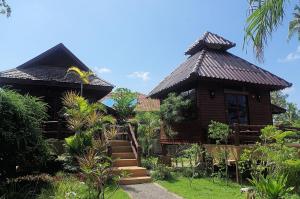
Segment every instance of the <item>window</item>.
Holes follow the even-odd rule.
[[[225,98],[227,110],[227,115],[229,124],[237,123],[242,124],[247,124],[249,123],[248,114],[248,107],[247,96],[245,95],[226,94],[225,97]]]

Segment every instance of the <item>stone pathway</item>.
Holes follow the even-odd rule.
[[[173,193],[167,191],[166,189],[155,183],[145,183],[145,184],[125,185],[122,186],[123,189],[130,195],[132,199],[183,199]]]

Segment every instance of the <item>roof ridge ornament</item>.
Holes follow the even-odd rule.
[[[203,35],[202,37],[201,37],[192,44],[185,53],[185,55],[191,55],[191,56],[195,54],[201,50],[207,48],[205,49],[218,50],[225,51],[237,45],[235,43],[230,41],[219,35],[208,31],[206,31]]]

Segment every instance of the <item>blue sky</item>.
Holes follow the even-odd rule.
[[[264,64],[257,63],[250,47],[246,50],[242,48],[244,23],[248,4],[246,0],[128,0],[92,0],[88,1],[54,0],[28,0],[24,1],[7,0],[13,10],[11,18],[0,17],[1,32],[0,41],[0,71],[15,67],[34,57],[40,53],[59,43],[63,43],[87,65],[93,69],[101,77],[119,87],[126,87],[140,92],[147,93],[180,64],[185,59],[184,52],[187,48],[191,44],[207,30],[221,35],[238,44],[231,52],[272,72],[293,83],[293,87],[285,91],[290,95],[290,100],[300,105],[300,43],[294,38],[287,43],[287,28],[296,0],[291,0],[283,23],[272,37],[266,50]]]

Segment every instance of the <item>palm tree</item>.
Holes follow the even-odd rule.
[[[269,37],[271,37],[273,32],[276,30],[281,23],[285,15],[285,9],[287,4],[290,0],[249,0],[250,4],[250,14],[246,21],[245,35],[244,38],[244,45],[250,41],[253,45],[253,49],[255,52],[256,56],[259,61],[263,61],[264,53],[264,49],[267,44]],[[296,12],[294,15],[294,19],[290,22],[289,33],[290,38],[296,31],[300,35],[299,28],[300,27],[299,12],[299,6],[295,7]],[[300,42],[300,36],[298,37]]]
[[[0,0],[0,14],[5,14],[8,18],[11,14],[11,8],[6,2],[6,0]]]
[[[293,13],[294,17],[292,20],[291,22],[290,20],[289,27],[289,39],[295,34],[297,33],[298,35],[298,39],[300,42],[300,8],[297,4],[294,9],[296,11]]]
[[[73,73],[77,74],[79,77],[81,81],[81,85],[80,94],[82,97],[83,93],[83,84],[88,84],[90,82],[89,77],[95,74],[91,71],[87,71],[87,72],[82,70],[75,66],[71,66],[67,71],[67,74],[72,72]]]

